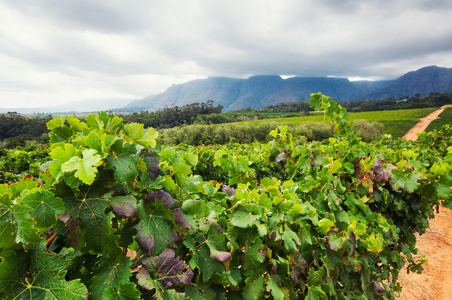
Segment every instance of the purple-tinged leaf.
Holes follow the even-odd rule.
[[[149,202],[154,203],[156,199],[158,199],[162,201],[166,208],[170,208],[176,201],[171,196],[171,195],[162,190],[160,190],[157,192],[152,191],[145,197],[146,202]]]
[[[356,247],[356,237],[354,233],[352,232],[351,232],[348,234],[349,238],[349,244],[351,247],[349,256],[351,257],[355,255]]]
[[[176,225],[180,226],[184,228],[189,229],[189,224],[182,211],[182,209],[178,208],[177,208],[172,211],[175,213],[175,221]]]
[[[373,171],[374,174],[378,183],[384,183],[389,181],[392,175],[391,171],[397,168],[394,165],[390,164],[386,164],[386,168],[384,168],[383,161],[382,163],[381,159],[377,158],[375,161]]]
[[[353,164],[354,166],[355,171],[354,176],[359,179],[363,179],[364,177],[364,171],[362,169],[360,161],[366,158],[361,158]]]
[[[66,212],[64,212],[64,213],[58,216],[58,220],[64,223],[67,223],[72,216]]]
[[[373,291],[375,295],[379,295],[385,292],[386,290],[380,283],[376,282],[372,282],[372,285]]]
[[[81,237],[79,233],[79,226],[78,219],[71,216],[65,224],[67,229],[64,235],[67,236],[67,244],[75,249],[79,249],[81,246]]]
[[[216,229],[217,227],[217,232],[219,233],[223,233],[224,231],[222,227],[217,223],[215,223]]]
[[[136,198],[131,195],[128,195],[124,196],[116,196],[109,199],[114,213],[119,216],[126,217],[130,217],[134,216],[137,212],[137,202]]]
[[[211,257],[223,263],[227,262],[227,261],[231,260],[232,256],[231,253],[223,251],[212,251],[211,249]]]
[[[150,252],[153,248],[155,244],[155,240],[154,238],[155,232],[146,227],[149,226],[148,222],[142,221],[140,221],[135,227],[137,231],[136,240],[140,246],[142,248],[146,251]]]
[[[272,269],[272,274],[275,275],[278,269],[278,264],[275,262],[273,262]]]
[[[336,230],[333,229],[328,232],[326,240],[327,240],[329,248],[334,251],[338,250],[338,248],[340,248],[344,241],[343,237],[339,235],[338,237],[337,232],[337,230]]]
[[[142,249],[148,252],[152,252],[156,256],[169,246],[175,243],[180,239],[174,230],[175,214],[171,211],[164,208],[155,209],[151,207],[148,210],[148,206],[144,201],[140,201],[137,209],[140,220],[135,227],[137,231],[136,240]]]
[[[210,250],[210,257],[220,262],[224,263],[230,260],[232,256],[230,252],[228,252],[227,241],[226,236],[221,228],[217,223],[210,219],[208,221],[209,224],[214,224],[217,226],[211,226],[208,233],[208,239],[205,241]]]
[[[155,284],[150,275],[148,271],[144,268],[140,268],[136,276],[139,287],[140,286],[148,290],[152,290],[157,288],[156,287]]]
[[[146,258],[142,261],[144,267],[150,271],[156,274],[160,278],[156,278],[162,286],[162,287],[167,288],[175,287],[182,283],[187,286],[191,283],[194,275],[193,271],[189,267],[180,257],[175,257],[175,252],[171,249],[165,249],[157,258],[157,256]]]
[[[275,157],[275,162],[280,163],[278,162],[285,161],[287,158],[287,156],[285,152],[284,152],[280,154]]]
[[[231,187],[226,185],[221,185],[221,191],[231,196],[235,195],[236,194],[235,190]]]
[[[152,153],[148,152],[143,152],[143,154],[145,157],[145,161],[147,164],[147,168],[148,172],[152,174],[156,177],[160,173],[161,169],[160,167],[158,158]]]
[[[305,274],[306,269],[307,265],[307,261],[303,258],[299,251],[294,251],[294,255],[290,258],[290,263],[292,270],[290,274],[291,279],[294,284],[298,284],[299,280],[297,279],[302,275],[300,274]]]

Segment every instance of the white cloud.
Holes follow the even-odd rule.
[[[421,67],[434,64],[452,68],[452,23],[448,21],[452,11],[452,1],[408,0],[335,1],[295,0],[280,1],[276,0],[182,1],[133,0],[129,1],[85,0],[76,1],[16,0],[0,4],[0,103],[0,107],[51,105],[82,99],[137,99],[163,91],[171,85],[209,76],[227,76],[244,77],[260,74],[291,74],[305,76],[331,76],[357,78],[391,79]]]

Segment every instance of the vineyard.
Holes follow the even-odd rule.
[[[377,122],[383,124],[385,128],[383,133],[390,134],[394,137],[401,137],[412,127],[417,123],[419,118],[425,116],[434,111],[434,108],[420,108],[418,109],[405,109],[384,111],[384,113],[372,111],[370,112],[364,112],[352,113],[348,115],[350,121],[363,120],[370,122]],[[275,122],[288,122],[292,123],[321,122],[326,121],[323,112],[317,112],[317,115],[300,118],[300,117],[294,118],[296,117],[283,118],[275,119]],[[265,120],[258,120],[254,121],[250,121],[246,122],[256,125],[265,122]],[[238,124],[244,124],[245,122],[242,122]]]
[[[12,172],[2,174],[0,188],[0,299],[219,299],[393,299],[402,288],[398,282],[400,270],[405,267],[411,272],[421,272],[424,259],[416,256],[416,233],[424,233],[439,206],[452,209],[452,127],[447,125],[436,131],[421,134],[416,142],[384,136],[368,144],[356,136],[345,109],[324,95],[312,94],[310,105],[324,114],[336,130],[334,137],[321,141],[310,141],[305,137],[291,135],[283,125],[271,131],[271,142],[204,146],[162,146],[156,130],[137,123],[125,124],[118,116],[101,113],[89,115],[84,122],[72,116],[55,118],[47,123],[50,134],[49,148],[13,149],[1,160],[0,167],[17,168]]]

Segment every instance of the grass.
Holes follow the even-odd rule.
[[[452,124],[452,105],[449,105],[444,107],[446,109],[439,115],[439,119],[433,120],[431,124],[427,127],[426,131],[430,131],[437,130],[441,129],[443,125],[450,124]]]
[[[404,110],[384,111],[353,113],[348,114],[351,121],[363,119],[372,122],[378,122],[384,124],[384,129],[383,133],[391,134],[394,138],[399,138],[401,137],[423,117],[434,111],[437,108],[423,108],[419,109],[410,109]],[[300,117],[296,117],[273,119],[270,121],[283,122],[301,123],[304,122],[325,122],[325,117],[321,114],[316,116]],[[268,122],[269,120],[264,119],[260,120],[239,122],[239,124],[249,123],[254,124],[258,124],[264,122]]]

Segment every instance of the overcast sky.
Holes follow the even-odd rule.
[[[397,78],[407,72],[429,65],[452,67],[452,0],[261,0],[127,0],[0,0],[0,107],[25,107],[50,106],[78,100],[115,99],[134,100],[165,91],[171,85],[211,76],[221,76],[246,78],[252,75],[267,74],[310,76],[331,76],[377,80]]]

